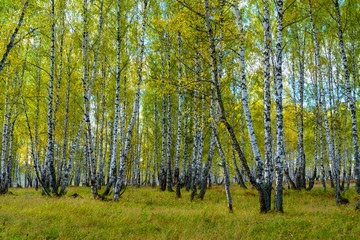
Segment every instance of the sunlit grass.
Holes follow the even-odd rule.
[[[317,184],[311,192],[301,191],[285,190],[284,201],[285,214],[277,213],[259,214],[259,207],[257,193],[254,189],[243,190],[236,185],[231,185],[231,192],[233,200],[234,213],[228,213],[227,209],[225,192],[222,186],[214,186],[207,191],[204,200],[189,201],[190,193],[182,191],[182,199],[175,199],[175,193],[161,192],[157,189],[146,187],[132,190],[128,188],[119,202],[93,200],[89,188],[83,187],[69,187],[67,196],[60,198],[50,198],[42,196],[40,191],[32,189],[9,189],[15,195],[0,196],[0,239],[330,239],[359,239],[360,233],[360,213],[354,210],[358,198],[352,185],[346,196],[350,201],[349,205],[337,207],[333,194],[333,189],[328,189],[327,193],[322,192],[321,186]],[[68,197],[75,193],[80,194],[77,198]]]

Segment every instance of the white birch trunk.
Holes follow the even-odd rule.
[[[326,140],[328,147],[329,159],[333,164],[334,160],[334,154],[333,143],[331,137],[329,123],[326,104],[325,100],[325,96],[323,84],[322,74],[320,60],[320,51],[319,44],[316,31],[315,26],[313,19],[312,11],[311,0],[309,0],[309,10],[310,18],[312,29],[313,40],[315,45],[315,59],[317,71],[317,78],[321,85],[320,86],[320,105],[322,106],[324,114],[324,119],[323,119],[326,136]],[[338,205],[340,200],[339,191],[335,191],[335,192],[336,197]]]
[[[253,176],[247,163],[245,156],[241,150],[233,129],[231,125],[227,122],[224,106],[222,100],[221,94],[221,90],[219,85],[216,55],[215,40],[214,41],[213,31],[210,22],[209,9],[209,5],[208,0],[204,0],[205,14],[205,24],[207,31],[208,38],[210,45],[209,49],[210,53],[211,61],[211,78],[214,85],[216,91],[217,101],[220,111],[220,122],[224,123],[230,137],[233,145],[236,151],[243,166],[245,172],[251,184],[257,189],[259,193],[260,207],[261,212],[266,212],[265,198],[266,198],[264,193],[263,182],[258,182]],[[237,8],[236,2],[235,5],[235,11]]]
[[[48,140],[47,145],[45,159],[45,170],[47,185],[49,184],[52,192],[56,195],[57,194],[56,183],[56,178],[54,164],[53,154],[54,150],[53,135],[53,88],[54,77],[55,59],[55,0],[51,0],[51,17],[52,21],[51,26],[51,45],[50,68],[50,79],[49,83],[48,104],[48,116],[47,114],[48,122],[48,129],[47,136]]]
[[[178,61],[178,71],[179,85],[177,90],[178,94],[178,119],[177,126],[178,124],[177,130],[176,147],[175,162],[174,177],[174,181],[176,189],[176,195],[179,199],[181,196],[180,187],[180,180],[179,176],[180,172],[180,155],[181,147],[182,125],[182,102],[183,100],[181,92],[182,78],[182,72],[181,63],[182,62]],[[181,35],[179,29],[177,33],[178,35],[178,56],[180,59],[181,55]]]
[[[271,79],[270,72],[270,62],[271,40],[271,36],[269,6],[269,0],[263,0],[264,10],[263,22],[264,34],[264,88],[264,150],[265,148],[264,156],[265,170],[264,172],[265,188],[270,200],[267,203],[267,210],[271,210],[271,194],[272,184],[271,171],[272,159],[271,126],[271,96],[270,83]]]
[[[69,112],[69,108],[70,90],[71,70],[70,64],[70,60],[72,49],[72,47],[70,47],[70,51],[67,58],[68,58],[68,80],[67,84],[66,103],[65,111],[64,124],[64,132],[62,148],[61,162],[60,173],[58,173],[58,185],[60,185],[62,180],[62,175],[61,177],[62,172],[62,168],[66,165],[66,158],[67,140],[68,120]]]
[[[157,153],[157,134],[158,130],[157,125],[158,112],[157,107],[157,96],[155,92],[154,105],[154,139],[153,143],[154,147],[153,160],[153,164],[152,169],[153,167],[152,176],[152,184],[151,184],[153,188],[156,186],[156,171]],[[156,85],[155,88],[156,90]]]
[[[23,7],[20,18],[16,27],[12,35],[11,36],[9,44],[6,46],[6,50],[0,62],[0,75],[1,73],[3,68],[4,68],[7,58],[10,53],[11,49],[15,46],[16,42],[15,41],[16,36],[22,24],[25,14],[25,12],[28,6],[29,2],[29,0],[26,0]]]
[[[346,91],[350,110],[352,123],[352,134],[354,150],[354,175],[356,182],[356,189],[358,194],[360,195],[360,161],[358,141],[357,119],[356,114],[356,102],[351,89],[349,69],[347,59],[344,43],[343,36],[342,22],[339,4],[338,0],[335,0],[335,4],[337,20],[338,31],[338,35],[343,67],[346,86]],[[356,206],[360,209],[360,200]],[[355,80],[354,83],[355,86]]]
[[[35,146],[32,135],[28,117],[25,105],[24,99],[22,99],[22,103],[28,129],[30,138],[31,146],[31,151],[33,160],[33,164],[36,178],[37,178],[40,185],[42,189],[46,196],[50,196],[51,195],[48,189],[45,185],[45,181],[42,181],[40,177],[40,168],[38,164],[38,160],[35,154],[36,154],[35,150]],[[20,186],[21,184],[21,177],[19,171],[17,174],[18,179],[20,179]],[[16,184],[18,187],[18,182],[16,179]]]
[[[282,98],[283,90],[282,65],[282,42],[283,20],[283,0],[277,0],[276,4],[277,14],[277,33],[276,56],[276,108],[277,130],[276,128],[277,136],[277,149],[275,161],[276,181],[274,201],[274,210],[276,211],[283,212],[283,153],[284,145],[283,138],[284,134],[283,117],[283,108],[282,104],[283,100]]]
[[[184,128],[183,145],[183,152],[182,169],[180,178],[181,180],[181,185],[184,186],[188,178],[187,175],[188,177],[186,170],[186,165],[188,161],[187,150],[187,128],[188,128],[187,124],[188,120],[188,115],[187,110],[186,108],[184,115]]]
[[[110,162],[110,166],[108,166],[108,179],[107,186],[103,194],[103,196],[109,195],[111,187],[115,185],[117,176],[117,171],[116,160],[117,156],[118,136],[120,105],[120,79],[121,81],[120,64],[121,59],[120,52],[121,48],[120,27],[120,0],[117,0],[117,24],[116,28],[117,36],[117,42],[116,75],[116,91],[115,102],[114,117],[113,128],[111,138],[112,143],[111,144],[109,158]]]
[[[171,154],[172,140],[172,136],[171,119],[172,121],[171,114],[171,95],[172,94],[168,93],[167,108],[167,153],[166,160],[167,158],[166,171],[166,179],[167,191],[172,192],[172,180],[171,161],[172,163]],[[168,72],[168,84],[170,84],[170,42],[167,43],[169,44],[167,56]]]
[[[142,82],[143,57],[145,48],[145,32],[146,28],[145,24],[148,5],[148,1],[144,0],[142,25],[141,40],[140,38],[141,44],[139,56],[138,76],[138,81],[135,94],[134,105],[132,115],[129,122],[126,135],[125,140],[124,148],[120,157],[119,171],[114,188],[114,195],[113,200],[117,202],[119,198],[124,192],[126,187],[125,182],[126,178],[125,173],[125,167],[127,158],[129,154],[131,141],[132,131],[135,124],[135,119],[138,114],[140,105],[140,86]]]
[[[160,189],[161,191],[165,191],[166,187],[166,172],[165,168],[166,148],[167,129],[166,120],[166,104],[165,85],[165,61],[163,57],[162,62],[162,78],[163,90],[162,103],[163,101],[162,108],[162,144],[161,155],[160,174]]]
[[[238,7],[236,2],[234,2],[233,7],[235,11],[237,25],[240,33],[240,51],[241,73],[241,78],[242,100],[242,105],[248,130],[250,141],[252,148],[252,152],[255,159],[256,165],[256,180],[252,178],[250,171],[247,174],[249,179],[251,183],[255,185],[259,192],[260,204],[261,212],[267,212],[267,206],[270,206],[269,202],[270,200],[269,196],[266,192],[264,188],[264,179],[263,174],[264,168],[263,161],[261,157],[256,138],[252,120],[248,100],[247,88],[246,77],[245,54],[244,43],[244,35],[241,17]],[[241,155],[239,149],[238,153],[241,160]]]
[[[197,164],[197,160],[199,148],[199,136],[198,132],[199,126],[198,120],[199,121],[197,113],[198,109],[197,106],[197,102],[198,94],[197,87],[196,85],[194,89],[193,104],[193,109],[194,113],[193,122],[193,150],[192,155],[191,174],[190,185],[191,191],[191,195],[190,200],[192,201],[194,198],[196,191],[196,186]],[[196,82],[200,81],[199,80],[200,75],[199,62],[199,55],[198,51],[196,51],[195,60],[195,66]]]

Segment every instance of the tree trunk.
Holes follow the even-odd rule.
[[[267,201],[267,210],[271,210],[271,204],[272,176],[271,172],[272,158],[272,154],[271,131],[271,95],[270,84],[271,80],[270,71],[270,62],[271,40],[271,36],[269,6],[269,0],[263,0],[264,10],[263,24],[264,30],[264,148],[265,150],[264,155],[265,169],[264,173],[265,183],[265,190],[268,195],[269,201]]]
[[[163,56],[162,59],[162,78],[163,90],[162,103],[163,101],[162,108],[162,143],[160,171],[160,175],[159,179],[160,189],[161,191],[165,191],[166,187],[166,172],[165,168],[166,150],[167,127],[166,122],[166,108],[165,81],[165,61]]]
[[[185,111],[184,116],[184,128],[183,145],[183,154],[182,169],[180,178],[181,180],[181,185],[184,186],[185,186],[187,181],[187,177],[188,173],[186,171],[186,165],[188,161],[187,152],[187,131],[188,125],[187,127],[188,116],[187,111]]]
[[[209,148],[208,156],[203,172],[203,181],[201,182],[200,191],[198,197],[198,198],[203,199],[205,195],[207,186],[207,179],[209,178],[211,182],[210,173],[210,171],[216,143],[216,140],[213,132],[212,131],[211,138]],[[210,113],[214,111],[215,110],[214,89],[212,89],[210,112]]]
[[[351,115],[352,125],[352,135],[354,147],[354,175],[356,182],[356,189],[359,196],[360,194],[360,161],[358,141],[357,119],[356,116],[356,102],[352,94],[350,80],[349,71],[346,53],[344,45],[343,34],[342,23],[339,4],[338,0],[335,0],[336,15],[337,17],[338,34],[340,49],[344,71],[344,75],[345,79],[347,96]],[[357,205],[360,206],[360,200]],[[355,86],[355,80],[354,83]]]
[[[168,120],[167,127],[167,153],[166,160],[167,158],[166,171],[166,180],[167,190],[172,193],[172,183],[171,158],[172,137],[171,120],[171,95],[172,94],[168,93],[167,112],[167,122]],[[170,42],[168,42],[169,45],[167,54],[168,74],[168,84],[170,84]]]
[[[193,104],[193,109],[194,113],[193,122],[193,148],[192,157],[191,172],[191,176],[190,180],[189,189],[191,188],[191,194],[190,198],[191,202],[194,199],[196,191],[196,187],[197,167],[197,162],[199,147],[199,136],[198,132],[199,126],[199,121],[197,113],[198,111],[197,105],[198,105],[197,101],[198,95],[197,87],[196,85],[194,89]],[[199,55],[198,51],[196,51],[195,60],[195,74],[196,82],[198,83],[200,75],[199,59]]]
[[[53,88],[55,61],[55,0],[51,0],[51,17],[52,21],[51,26],[51,45],[50,68],[50,79],[49,83],[48,104],[48,116],[47,114],[48,122],[48,130],[47,134],[48,140],[46,149],[45,162],[45,173],[46,185],[50,184],[50,187],[53,194],[57,195],[56,182],[56,178],[54,165],[53,152],[54,152],[53,133]]]
[[[120,21],[120,0],[117,0],[117,25],[116,29],[117,35],[117,56],[116,63],[117,61],[116,74],[116,94],[115,101],[114,118],[112,136],[112,144],[110,148],[111,152],[109,157],[109,161],[111,158],[110,165],[110,171],[108,171],[108,175],[109,181],[107,182],[107,186],[103,194],[103,196],[109,195],[111,187],[115,184],[117,175],[117,171],[116,160],[117,156],[118,136],[118,126],[119,122],[120,104],[120,84],[121,76],[120,63],[121,59],[120,52],[121,48]]]
[[[125,173],[125,165],[129,154],[131,141],[132,131],[135,124],[135,120],[139,110],[140,100],[140,86],[142,82],[143,58],[145,47],[145,29],[146,31],[145,24],[148,4],[148,0],[144,0],[143,16],[142,23],[142,27],[141,38],[140,40],[141,44],[139,56],[139,62],[137,74],[138,74],[138,79],[135,96],[134,101],[134,105],[132,115],[129,122],[126,135],[125,140],[124,148],[120,157],[120,163],[119,172],[116,180],[116,184],[114,186],[114,195],[113,200],[118,202],[119,197],[123,194],[126,188],[125,181],[126,178]]]
[[[277,146],[276,144],[277,149],[275,161],[276,181],[274,201],[274,210],[279,212],[283,212],[283,153],[284,145],[283,138],[284,134],[283,117],[283,108],[282,104],[283,100],[282,98],[283,90],[282,65],[282,42],[283,20],[283,0],[277,0],[276,4],[277,14],[277,33],[276,56],[276,110],[277,130],[276,128],[277,136]]]
[[[155,188],[156,184],[156,168],[155,168],[157,160],[157,131],[158,133],[157,122],[158,115],[157,106],[157,96],[155,93],[154,106],[154,141],[153,146],[154,144],[153,162],[152,182],[152,187]],[[156,87],[155,88],[156,90]]]
[[[220,119],[222,123],[224,123],[230,137],[235,150],[237,153],[239,158],[242,163],[245,172],[251,184],[259,191],[260,209],[261,212],[266,212],[266,197],[264,193],[262,174],[262,168],[258,176],[260,181],[255,180],[251,172],[244,155],[240,148],[240,146],[238,142],[232,127],[227,121],[224,107],[221,96],[221,90],[219,84],[217,70],[216,50],[215,45],[215,41],[213,35],[213,31],[210,22],[208,0],[204,0],[205,10],[205,24],[207,31],[209,41],[210,45],[209,49],[211,58],[211,78],[215,88],[216,92],[217,100],[220,110]],[[261,168],[263,164],[261,158],[257,159],[259,168]],[[237,12],[237,18],[240,23],[240,18],[239,11],[235,11]],[[237,9],[237,4],[233,4],[234,8]]]
[[[17,43],[17,41],[15,44],[15,39],[18,32],[22,24],[24,18],[25,12],[28,6],[29,2],[29,0],[26,0],[23,7],[20,18],[16,27],[10,39],[10,41],[6,48],[6,50],[0,62],[0,75],[4,67],[8,56],[11,50]]]
[[[60,172],[59,170],[57,179],[58,181],[58,186],[60,186],[62,179],[62,175],[61,177],[63,167],[66,165],[66,159],[67,139],[68,122],[69,110],[69,105],[70,93],[70,89],[71,71],[70,60],[72,49],[71,45],[70,47],[70,51],[67,57],[68,63],[68,80],[67,84],[66,101],[65,113],[64,122],[64,131],[62,149]]]
[[[176,195],[179,199],[181,197],[180,186],[180,179],[179,175],[180,167],[180,157],[181,145],[182,125],[182,102],[183,100],[181,92],[182,76],[182,72],[181,63],[182,62],[178,61],[178,68],[179,86],[177,90],[178,92],[178,121],[177,126],[178,124],[177,131],[176,148],[175,163],[174,176],[174,180],[176,191]],[[180,59],[181,53],[181,35],[179,30],[178,33],[178,55]]]
[[[42,189],[46,196],[50,196],[50,193],[48,189],[45,185],[45,182],[41,180],[40,175],[40,168],[38,164],[38,160],[35,154],[35,148],[30,126],[28,116],[26,111],[25,104],[24,100],[22,98],[22,103],[28,129],[30,137],[31,148],[31,152],[33,160],[33,164],[36,177],[38,180]],[[18,172],[17,175],[16,186],[18,186],[18,179],[20,179],[20,186],[21,184],[21,179],[20,172]],[[21,167],[19,166],[18,166],[19,168]],[[15,170],[18,171],[18,169]]]

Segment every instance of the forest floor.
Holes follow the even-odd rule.
[[[182,199],[175,199],[175,193],[163,192],[147,187],[132,190],[129,186],[119,202],[92,200],[90,188],[84,187],[69,187],[67,195],[61,198],[41,196],[41,192],[30,188],[10,189],[11,193],[0,197],[0,239],[360,239],[360,213],[354,210],[358,199],[353,184],[345,196],[351,201],[349,205],[336,206],[333,191],[330,187],[326,193],[321,189],[321,184],[316,184],[314,189],[309,191],[284,190],[284,214],[272,212],[265,214],[259,214],[259,206],[257,192],[252,189],[245,190],[234,184],[231,188],[234,209],[234,213],[229,213],[227,209],[225,192],[223,186],[214,186],[206,192],[205,200],[197,200],[190,202],[190,193],[182,191]],[[75,193],[79,194],[78,198],[69,197]]]

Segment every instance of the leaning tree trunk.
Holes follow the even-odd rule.
[[[126,188],[125,181],[126,180],[125,171],[126,160],[127,160],[129,154],[131,141],[132,131],[135,124],[135,119],[138,114],[140,105],[140,86],[142,82],[143,58],[145,47],[145,36],[146,24],[145,26],[148,3],[148,0],[144,0],[143,18],[142,21],[141,44],[139,56],[139,62],[137,74],[138,74],[138,79],[135,96],[134,101],[134,105],[132,115],[129,122],[126,135],[125,140],[124,148],[120,157],[119,171],[114,188],[114,195],[113,200],[118,202],[119,197],[123,194]]]
[[[203,170],[203,179],[200,186],[200,191],[198,197],[198,198],[203,199],[205,195],[207,186],[207,181],[208,177],[210,180],[210,171],[216,143],[216,140],[213,132],[212,131],[211,138],[209,148],[209,150],[207,160],[205,166]],[[211,101],[210,112],[213,111],[214,111],[215,106],[214,95],[214,90],[212,89]]]
[[[211,67],[211,76],[212,82],[216,91],[217,98],[217,102],[219,106],[220,112],[220,122],[224,123],[230,137],[233,145],[243,166],[245,173],[249,180],[252,185],[258,190],[259,194],[260,206],[261,212],[266,212],[266,198],[263,185],[262,173],[259,172],[261,179],[256,180],[251,173],[249,166],[237,140],[236,136],[232,127],[227,120],[224,106],[222,101],[220,85],[219,85],[217,64],[216,53],[215,40],[213,35],[213,31],[211,26],[209,12],[210,12],[208,0],[204,0],[205,14],[205,24],[207,32],[209,43],[210,44],[209,49],[211,60],[210,59]],[[232,6],[237,10],[237,18],[240,23],[240,15],[236,3]],[[262,160],[258,158],[258,166],[262,166]]]
[[[60,196],[65,194],[65,191],[69,181],[70,171],[71,171],[74,160],[75,154],[78,148],[82,133],[84,124],[85,124],[85,116],[83,116],[83,118],[78,130],[76,138],[72,146],[68,160],[67,166],[65,167],[62,178],[61,185],[60,193],[59,194]]]
[[[8,106],[8,99],[9,95],[6,91],[5,94],[4,115],[2,134],[1,155],[1,161],[0,188],[0,194],[4,194],[8,191],[5,185],[5,181],[7,177],[6,158],[7,151],[8,145],[8,140],[9,134],[8,136],[9,128],[9,115],[11,111],[11,110]],[[7,81],[6,83],[6,87],[7,87],[8,83]]]
[[[339,4],[338,0],[335,0],[335,5],[337,18],[338,32],[339,41],[340,49],[344,71],[345,82],[346,84],[346,89],[349,105],[351,115],[352,125],[352,134],[354,150],[354,175],[356,182],[356,189],[358,194],[360,195],[360,161],[358,141],[357,119],[356,116],[356,102],[352,94],[350,80],[349,71],[346,53],[344,43],[343,37],[343,33],[341,17]],[[359,200],[356,207],[360,209],[360,202]],[[355,86],[355,81],[354,84]]]
[[[218,124],[219,120],[218,113],[218,108],[213,106],[210,109],[210,115],[212,119],[215,119],[211,122],[212,132],[212,136],[216,142],[221,160],[221,164],[223,168],[223,170],[224,178],[223,178],[228,207],[229,212],[233,212],[232,201],[231,195],[230,192],[230,175],[228,167],[228,163],[227,165],[226,160],[225,154],[222,148],[220,140],[218,135],[216,125],[214,124]],[[212,94],[212,98],[214,97]],[[221,76],[221,74],[218,75]]]
[[[31,148],[31,152],[33,160],[33,164],[35,173],[35,175],[42,189],[46,196],[50,196],[51,194],[47,187],[46,188],[45,183],[40,177],[40,173],[41,171],[38,163],[38,159],[36,155],[35,149],[35,145],[33,139],[29,122],[28,116],[26,111],[24,99],[22,99],[22,103],[25,116],[26,122],[28,129],[30,137]],[[18,172],[17,173],[17,175],[21,182],[21,177],[20,177]],[[16,186],[18,186],[18,182],[16,179]],[[17,172],[18,170],[17,169],[16,170]]]
[[[309,0],[309,9],[310,19],[312,27],[312,33],[315,46],[315,59],[317,71],[317,78],[321,85],[320,88],[320,100],[324,113],[324,124],[328,148],[329,158],[332,163],[334,163],[334,152],[333,145],[331,137],[329,124],[326,105],[324,101],[325,101],[322,76],[320,61],[320,49],[316,31],[313,19],[312,12],[311,0]],[[341,199],[339,188],[338,190],[336,186],[335,193],[335,195],[337,204],[340,204],[340,197]]]
[[[120,1],[118,0],[117,4],[117,25],[116,29],[117,33],[117,56],[116,63],[117,61],[116,74],[116,93],[115,102],[114,119],[112,131],[112,144],[110,147],[110,152],[109,156],[110,164],[110,171],[108,171],[108,175],[109,181],[107,182],[107,186],[103,194],[103,196],[109,195],[111,187],[113,186],[116,181],[117,173],[116,159],[117,157],[118,135],[119,114],[120,112],[120,84],[121,76],[120,63],[121,59],[120,52],[121,48],[120,21]]]
[[[87,6],[88,4],[87,0],[84,0],[83,4],[84,16],[83,18],[84,24],[83,53],[84,71],[83,81],[84,89],[84,110],[85,120],[87,124],[87,144],[88,142],[87,151],[88,158],[90,165],[90,181],[91,191],[94,198],[98,198],[98,190],[96,168],[96,159],[93,152],[93,140],[91,128],[90,111],[90,99],[92,95],[92,89],[93,83],[95,79],[97,71],[97,61],[99,50],[99,45],[101,41],[101,36],[103,21],[103,0],[101,1],[99,23],[99,27],[97,41],[98,43],[95,50],[93,66],[92,70],[92,74],[89,85],[88,82],[88,71],[87,56],[88,34],[87,18],[88,12]]]
[[[15,123],[17,119],[17,104],[18,100],[17,98],[15,105],[15,109],[14,118],[11,122],[10,124],[9,135],[9,149],[7,163],[7,169],[8,175],[6,181],[5,179],[5,184],[6,188],[11,187],[12,185],[12,179],[13,157],[14,136],[14,131]]]
[[[230,191],[230,179],[226,161],[226,158],[223,150],[221,144],[220,140],[218,136],[216,127],[214,123],[212,121],[212,129],[214,136],[216,140],[217,145],[222,162],[223,169],[224,173],[224,182],[225,190],[229,212],[233,212],[232,201]]]
[[[214,135],[212,132],[210,142],[208,155],[207,160],[205,164],[205,166],[203,170],[202,181],[201,180],[200,191],[198,197],[198,198],[203,199],[205,195],[207,186],[207,182],[209,178],[210,180],[210,171],[215,148],[216,142],[216,140]]]
[[[199,192],[198,198],[203,199],[205,195],[207,186],[207,180],[209,179],[211,183],[210,171],[212,163],[214,152],[217,142],[216,143],[216,138],[212,130],[211,137],[209,148],[208,156],[203,172],[203,179],[201,183],[200,190],[200,194]],[[218,121],[218,116],[216,107],[218,106],[215,101],[215,94],[214,87],[212,87],[211,99],[210,114],[211,115],[215,112],[216,119],[214,120]],[[221,52],[219,55],[219,61],[221,60],[222,54]],[[221,77],[221,73],[219,72],[217,76]],[[218,70],[221,71],[221,67]]]
[[[141,76],[139,80],[139,81],[137,85],[137,88],[134,101],[134,105],[132,115],[130,120],[129,123],[126,135],[125,140],[124,150],[122,151],[122,155],[120,156],[119,171],[114,188],[114,195],[113,199],[114,201],[118,201],[119,197],[122,195],[125,190],[126,185],[125,184],[125,169],[126,161],[128,157],[130,150],[132,131],[135,124],[137,112],[139,111],[140,99],[140,86]],[[141,71],[140,74],[141,75]]]
[[[245,62],[244,35],[241,16],[236,3],[234,2],[233,6],[235,10],[238,29],[240,33],[240,59],[242,68],[241,69],[241,78],[242,100],[242,104],[249,135],[251,145],[253,154],[256,162],[256,183],[251,183],[256,185],[256,189],[258,189],[259,193],[261,212],[266,212],[270,209],[268,209],[270,199],[264,187],[264,175],[263,177],[264,166],[263,161],[261,157],[256,138],[252,120],[248,100],[247,86],[246,77]],[[239,146],[238,155],[241,152],[240,147]],[[251,179],[250,172],[248,174],[248,178]],[[233,145],[236,150],[236,147],[233,141]],[[231,136],[232,140],[235,136]],[[255,181],[254,179],[251,181]]]
[[[243,177],[238,166],[236,159],[235,151],[233,145],[231,151],[232,153],[232,157],[234,166],[237,176],[237,181],[239,185],[243,188],[247,189],[247,188],[244,182]],[[233,92],[234,96],[233,109],[235,109],[236,94],[235,91],[235,86],[233,83]],[[234,112],[232,112],[232,125],[234,125]]]
[[[1,73],[3,68],[4,68],[7,58],[10,53],[11,49],[16,45],[15,39],[18,32],[22,24],[25,14],[25,12],[28,6],[29,2],[29,0],[26,0],[23,7],[20,18],[16,27],[12,35],[11,36],[10,41],[6,48],[6,50],[0,62],[0,75]]]

